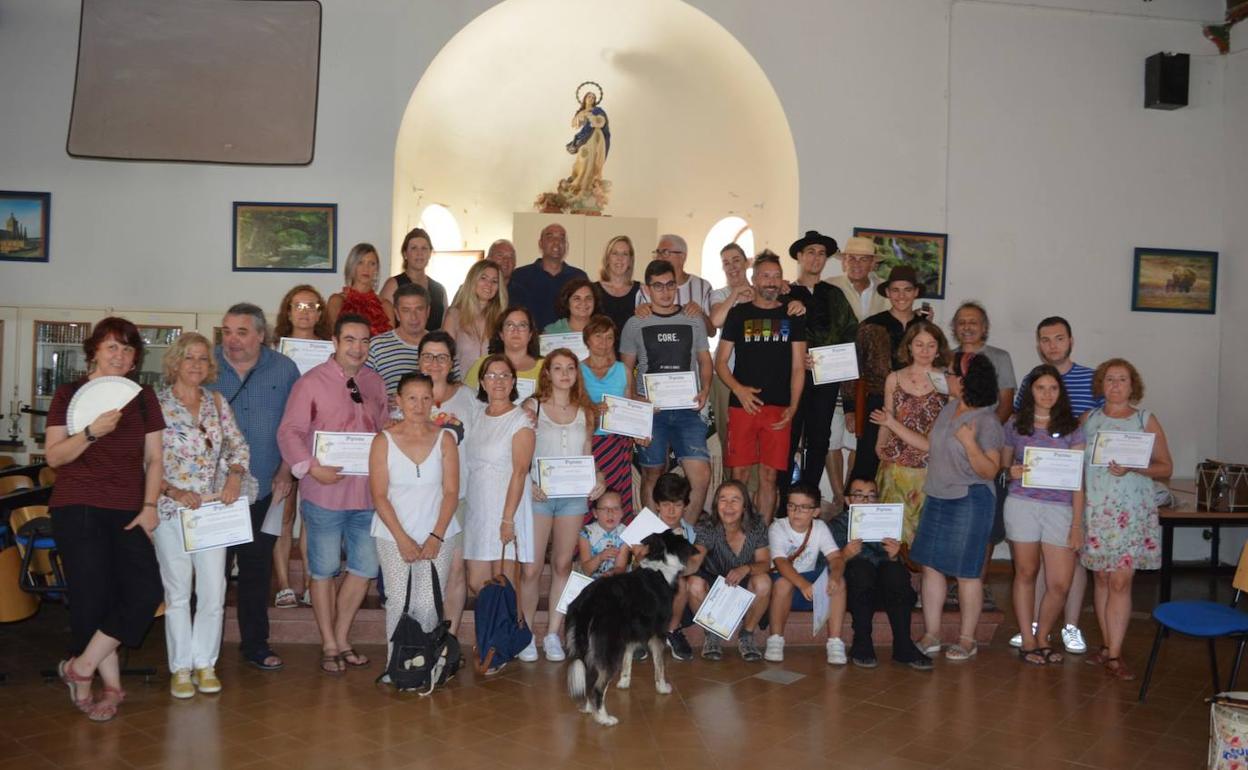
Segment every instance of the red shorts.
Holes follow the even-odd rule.
[[[791,423],[786,423],[780,430],[774,430],[770,427],[781,420],[786,407],[778,406],[763,406],[753,416],[740,407],[730,407],[728,411],[728,446],[724,461],[726,467],[743,467],[759,464],[784,472],[788,471],[791,459],[789,453]]]

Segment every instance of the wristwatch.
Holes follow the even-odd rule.
[[[87,442],[90,443],[96,441],[97,437],[91,434],[89,425],[85,427],[83,432]]]

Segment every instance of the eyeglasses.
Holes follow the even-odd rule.
[[[509,372],[488,372],[481,376],[483,379],[492,381],[509,380],[513,378],[513,375]]]
[[[851,492],[847,493],[847,497],[855,499],[878,500],[878,494],[876,493]]]
[[[673,249],[656,249],[653,254],[660,257],[678,256],[682,256],[686,254],[685,251]]]
[[[503,323],[503,329],[507,331],[528,331],[531,325],[527,322],[509,322],[511,321]]]
[[[785,508],[789,511],[810,511],[815,510],[819,506],[808,504],[787,503]]]
[[[597,506],[594,510],[606,513],[619,513],[623,510],[621,506]]]
[[[295,302],[291,308],[295,311],[310,311],[308,310],[320,311],[322,306],[320,302]]]
[[[349,378],[346,383],[346,386],[350,393],[350,396],[353,402],[357,404],[362,404],[363,400],[360,389],[353,378]]]
[[[668,282],[653,282],[648,284],[652,290],[658,290],[667,291],[677,289],[677,283],[673,280]]]
[[[444,353],[422,353],[420,356],[420,360],[425,363],[446,364],[451,360],[451,355]]]
[[[206,447],[210,452],[213,448],[213,443],[211,437],[203,423],[201,421],[197,427],[203,436],[206,446]]]

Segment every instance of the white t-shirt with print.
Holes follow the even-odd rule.
[[[792,566],[799,572],[809,572],[815,568],[818,554],[822,553],[829,558],[839,549],[826,523],[817,518],[812,520],[810,538],[806,547]],[[773,558],[788,558],[799,549],[806,537],[806,533],[793,531],[788,518],[778,518],[770,525],[768,533],[770,551]]]

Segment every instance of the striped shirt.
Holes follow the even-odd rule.
[[[1070,400],[1073,414],[1077,418],[1094,408],[1103,406],[1105,402],[1103,397],[1094,397],[1092,391],[1093,369],[1072,362],[1071,368],[1061,376]],[[1016,394],[1014,401],[1014,408],[1016,412],[1021,406],[1022,388]]]
[[[709,282],[697,275],[687,274],[687,279],[685,283],[677,287],[677,294],[676,305],[683,306],[692,302],[700,307],[705,315],[709,316],[712,303],[711,300],[712,288]],[[636,296],[636,304],[639,305],[651,302],[647,287],[643,284]]]
[[[370,342],[366,366],[380,374],[385,383],[387,393],[395,393],[401,378],[406,374],[418,371],[419,367],[418,347],[408,344],[399,337],[397,330],[392,330],[372,338]]]

